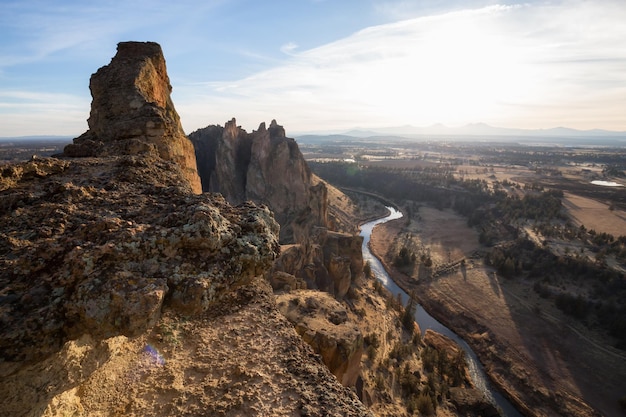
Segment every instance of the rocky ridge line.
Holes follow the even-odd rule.
[[[285,130],[273,119],[268,129],[263,122],[256,131],[249,133],[236,124],[236,120],[232,119],[222,127],[214,124],[194,132],[188,135],[195,147],[198,165],[204,191],[221,193],[232,204],[238,204],[247,200],[258,202],[269,206],[281,226],[280,239],[282,243],[302,242],[315,226],[327,227],[327,193],[324,183],[313,184],[311,172],[294,139],[286,137]]]
[[[0,178],[0,414],[29,416],[98,415],[156,416],[161,415],[268,415],[334,415],[359,416],[370,414],[351,391],[342,387],[276,308],[271,290],[262,277],[278,254],[278,226],[268,208],[247,202],[234,207],[216,194],[194,195],[193,171],[184,141],[179,140],[162,56],[155,43],[120,43],[115,59],[91,78],[93,99],[88,131],[65,149],[65,157],[38,159],[2,168]]]

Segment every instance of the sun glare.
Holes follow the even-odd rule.
[[[494,110],[498,103],[522,101],[532,87],[526,82],[524,58],[518,49],[511,47],[510,41],[494,30],[490,14],[484,14],[470,17],[460,14],[454,18],[447,17],[445,21],[426,21],[420,26],[414,26],[417,30],[411,42],[400,45],[390,45],[391,49],[397,52],[393,58],[384,60],[363,70],[363,75],[353,81],[367,85],[368,100],[382,111],[395,115],[398,119],[423,120],[437,120],[449,123],[466,123],[481,119]],[[370,78],[369,84],[365,78]]]

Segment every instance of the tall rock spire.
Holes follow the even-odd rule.
[[[88,121],[89,130],[65,148],[64,153],[68,156],[99,156],[121,154],[139,154],[145,152],[156,152],[161,158],[177,163],[185,178],[195,193],[201,193],[201,184],[197,171],[195,154],[193,145],[185,135],[170,95],[172,89],[167,73],[165,59],[160,45],[153,42],[120,42],[117,48],[117,53],[109,64],[99,69],[90,79],[90,88],[93,100]]]

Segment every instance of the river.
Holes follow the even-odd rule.
[[[455,333],[434,318],[424,310],[418,303],[415,315],[415,319],[423,333],[430,329],[448,337],[456,342],[465,352],[470,374],[476,388],[482,391],[489,400],[502,410],[506,417],[523,417],[506,398],[492,386],[485,373],[483,368],[476,355],[468,344]],[[391,207],[386,207],[390,212],[389,216],[366,223],[362,225],[360,235],[364,237],[362,248],[364,262],[369,262],[374,275],[394,295],[400,294],[403,304],[407,304],[409,297],[401,288],[397,286],[387,273],[380,262],[370,251],[368,245],[373,228],[379,224],[402,217],[402,213]]]

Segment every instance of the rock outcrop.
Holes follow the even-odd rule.
[[[363,337],[357,325],[348,319],[347,310],[328,293],[307,290],[281,294],[277,298],[278,308],[294,325],[298,333],[321,357],[330,370],[344,386],[354,386],[360,373],[360,363],[363,352]]]
[[[172,89],[167,73],[165,60],[160,45],[152,42],[122,42],[118,44],[117,53],[109,65],[102,67],[91,77],[90,88],[93,99],[88,124],[90,129],[65,148],[64,152],[66,156],[76,157],[112,155],[124,154],[129,155],[151,152],[158,154],[161,158],[175,162],[192,188],[194,193],[202,193],[200,178],[197,173],[195,152],[192,144],[185,135],[170,95]]]
[[[248,202],[233,207],[222,196],[207,193],[194,196],[193,169],[169,95],[169,85],[160,49],[156,44],[122,43],[112,63],[92,76],[93,106],[89,122],[90,130],[65,149],[66,157],[38,159],[2,168],[0,179],[0,414],[25,416],[98,415],[154,416],[169,415],[368,415],[367,411],[351,391],[341,386],[276,308],[271,290],[263,278],[279,252],[278,225],[267,207]]]
[[[155,156],[144,155],[73,160],[43,159],[19,164],[3,171],[2,182],[15,184],[0,194],[0,206],[2,210],[0,244],[3,300],[0,319],[3,336],[0,341],[0,356],[6,360],[19,361],[37,359],[59,349],[66,341],[87,333],[100,339],[120,334],[131,337],[142,333],[155,324],[164,302],[182,313],[196,314],[206,310],[215,300],[234,286],[243,285],[269,268],[278,253],[278,226],[268,209],[247,204],[234,209],[219,196],[196,196],[189,193],[185,180],[169,169],[173,165]]]
[[[501,416],[499,411],[485,396],[480,390],[473,388],[466,388],[452,387],[450,390],[450,401],[459,415],[474,417],[497,417]]]
[[[281,227],[280,237],[281,243],[296,244],[284,246],[283,254],[275,264],[270,279],[274,289],[302,288],[302,282],[306,282],[306,288],[325,290],[340,299],[344,297],[355,278],[362,274],[363,266],[361,248],[362,238],[353,234],[333,231],[328,216],[329,205],[326,184],[313,176],[294,139],[286,137],[284,128],[273,120],[268,129],[263,122],[257,131],[249,133],[237,126],[234,118],[223,127],[212,125],[191,133],[190,138],[195,146],[199,169],[204,191],[221,192],[229,202],[234,203],[250,200],[267,205],[273,212]]]
[[[316,226],[327,227],[327,206],[326,189],[323,183],[313,185],[311,172],[294,139],[286,137],[284,128],[273,120],[268,129],[263,122],[256,131],[249,133],[236,125],[237,120],[233,119],[223,127],[212,125],[194,132],[188,135],[195,147],[203,191],[222,193],[229,203],[236,204],[249,200],[264,204],[270,207],[281,226],[280,239],[282,243],[292,243],[302,241],[312,228]]]
[[[270,277],[270,281],[275,289],[283,289],[282,284],[285,280],[278,272],[289,274],[306,283],[306,288],[317,289],[330,293],[338,299],[344,298],[355,279],[363,274],[363,262],[361,245],[363,241],[362,237],[330,231],[324,228],[317,228],[307,244],[293,245],[283,248],[281,255],[274,263]]]

